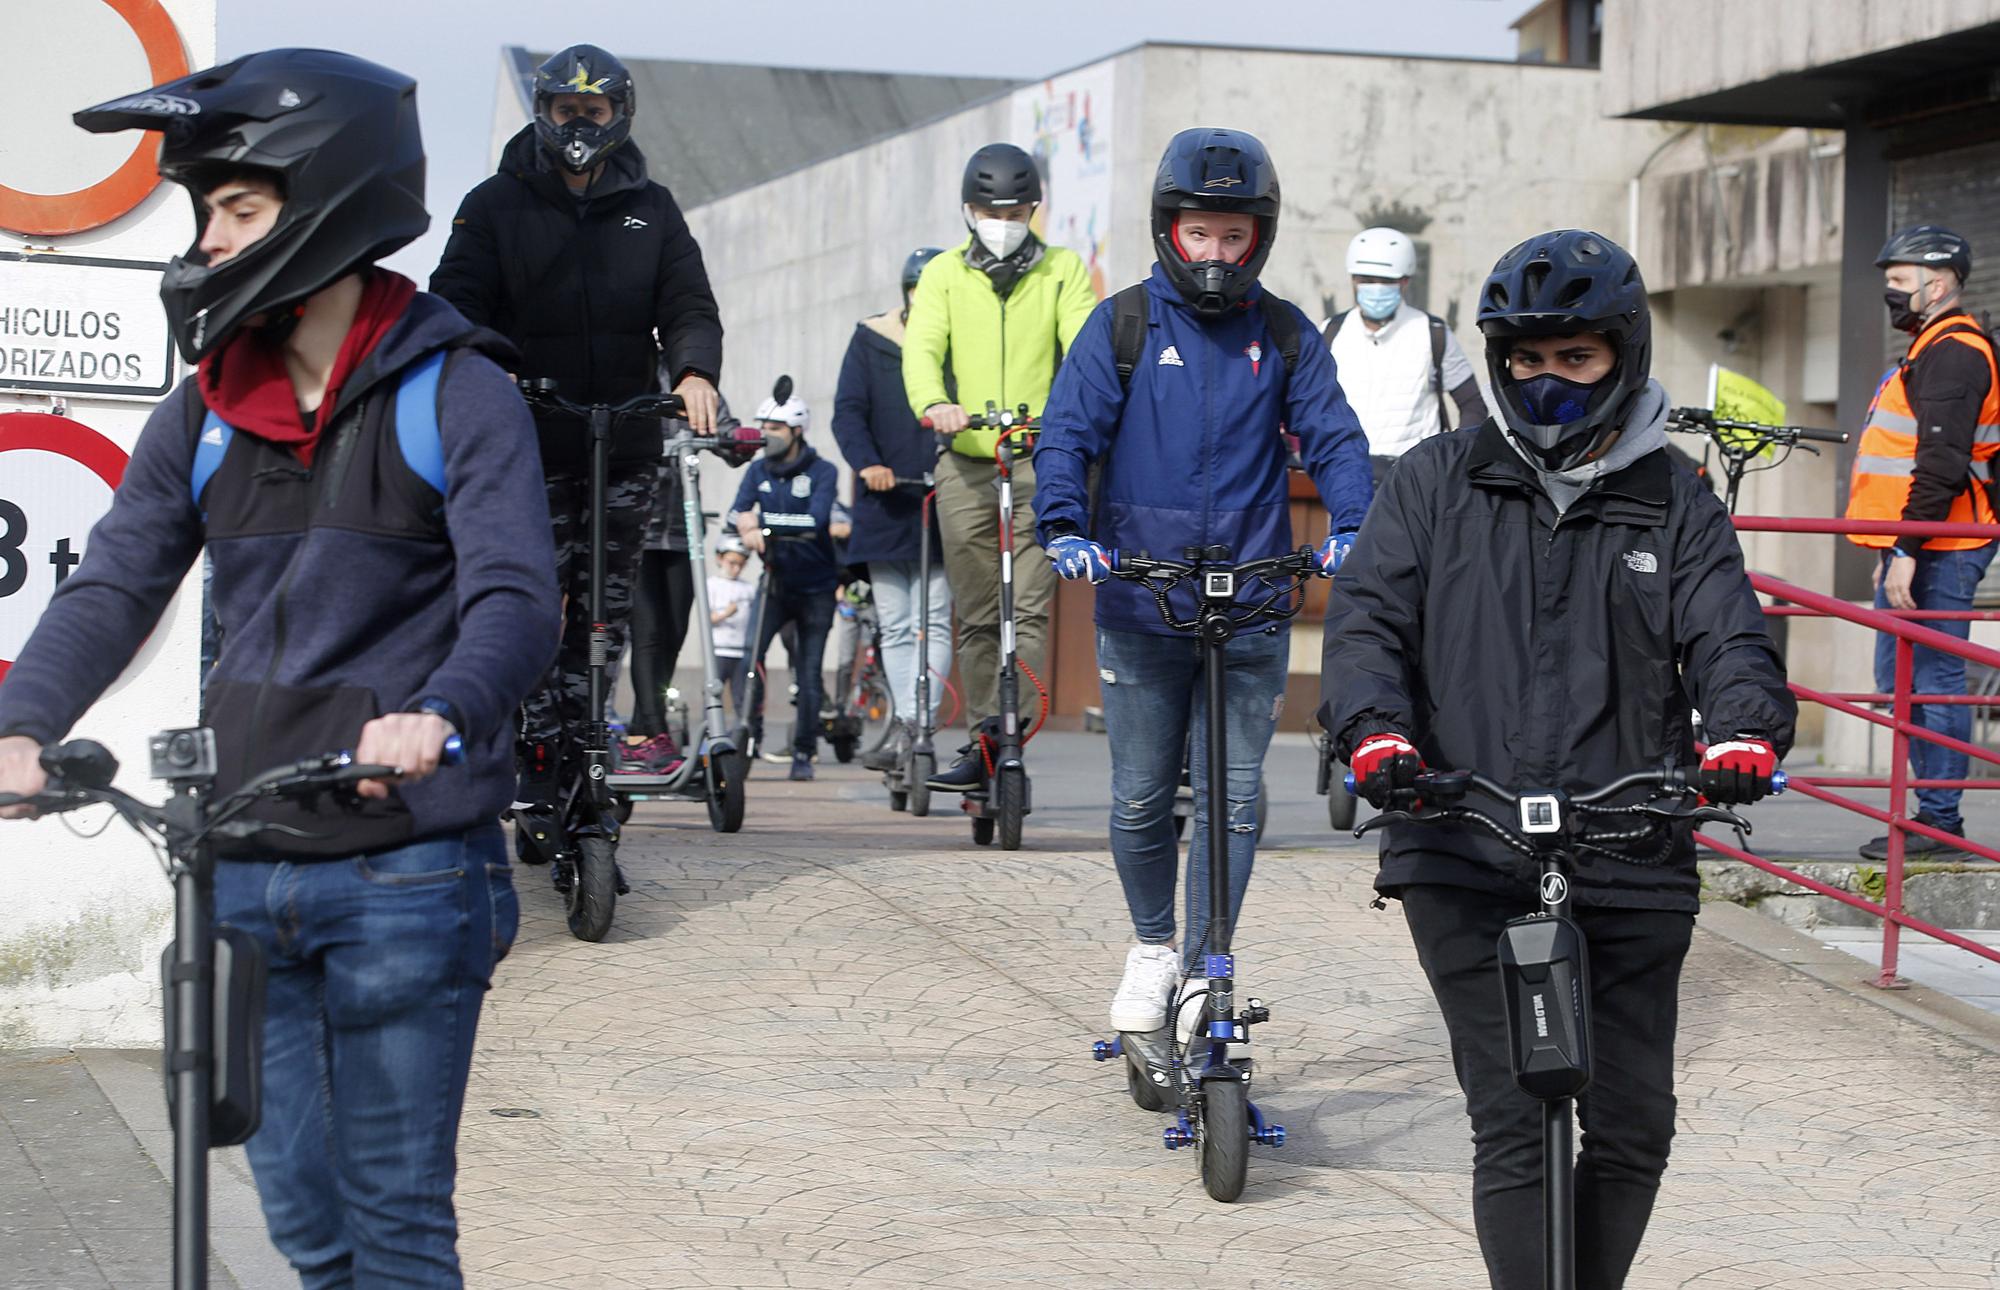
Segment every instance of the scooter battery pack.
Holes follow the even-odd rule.
[[[1576,924],[1564,917],[1540,913],[1510,921],[1497,942],[1516,1084],[1531,1097],[1547,1102],[1577,1096],[1590,1082],[1592,1070],[1587,952],[1585,940]]]
[[[261,1120],[261,1071],[267,970],[260,944],[245,930],[221,925],[215,930],[214,973],[210,1058],[212,1072],[210,1146],[239,1146],[254,1134]],[[178,1014],[172,975],[176,946],[170,943],[162,956],[162,978],[165,985],[165,1066],[169,1119],[174,1119],[173,1073]]]

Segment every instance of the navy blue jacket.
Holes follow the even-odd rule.
[[[495,356],[512,357],[504,339],[476,329],[441,298],[421,294],[344,385],[308,471],[283,447],[237,432],[197,499],[192,474],[204,411],[192,377],[157,406],[145,426],[108,512],[92,530],[84,560],[60,587],[0,689],[0,732],[60,740],[133,658],[206,543],[213,566],[211,597],[224,643],[205,685],[207,720],[217,731],[221,793],[269,766],[354,745],[366,720],[436,697],[456,710],[467,753],[463,764],[396,790],[387,802],[350,810],[330,801],[256,808],[252,817],[305,829],[309,839],[268,832],[231,850],[336,857],[496,821],[512,796],[514,711],[554,657],[560,626],[552,541],[532,418]],[[395,431],[394,398],[402,370],[439,349],[449,350],[438,392],[443,496],[405,461]]]
[[[1196,316],[1156,265],[1147,283],[1150,327],[1127,392],[1120,383],[1112,337],[1113,302],[1108,298],[1093,311],[1061,366],[1044,413],[1043,431],[1035,452],[1037,537],[1046,546],[1055,526],[1069,526],[1107,546],[1177,560],[1187,545],[1226,545],[1237,562],[1279,555],[1294,547],[1288,507],[1287,452],[1280,425],[1298,435],[1302,459],[1330,513],[1334,531],[1359,529],[1373,492],[1365,435],[1340,389],[1334,361],[1297,308],[1300,345],[1297,368],[1289,375],[1262,313],[1262,289],[1254,288],[1247,308],[1213,321]],[[1169,634],[1150,590],[1114,579],[1096,589],[1096,621],[1115,630]],[[1175,606],[1184,617],[1193,614],[1193,588],[1183,587]],[[1102,467],[1095,497],[1089,493],[1088,474],[1094,464]]]
[[[858,323],[846,352],[838,382],[832,422],[833,433],[849,466],[857,472],[852,509],[853,532],[846,545],[850,564],[920,560],[918,533],[922,520],[922,498],[913,487],[871,492],[858,478],[858,472],[868,466],[887,466],[899,477],[916,479],[932,468],[937,454],[936,437],[920,425],[909,406],[902,377],[901,320],[892,312]],[[942,559],[934,514],[930,530],[932,560]]]
[[[789,464],[777,465],[762,456],[748,466],[725,523],[733,525],[735,515],[760,506],[763,525],[781,540],[768,544],[766,556],[781,589],[788,594],[808,594],[831,591],[838,585],[843,564],[829,530],[837,510],[845,514],[838,501],[838,469],[804,444]]]

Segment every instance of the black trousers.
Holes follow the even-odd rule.
[[[1675,1124],[1673,1070],[1680,970],[1691,941],[1694,915],[1669,911],[1578,908],[1575,917],[1588,942],[1594,1051],[1594,1080],[1577,1103],[1582,1133],[1577,1170],[1577,1284],[1587,1290],[1619,1290],[1635,1258],[1665,1169]],[[1497,940],[1507,920],[1535,910],[1525,889],[1518,903],[1467,888],[1414,884],[1402,891],[1404,912],[1420,959],[1449,1031],[1454,1064],[1471,1122],[1474,1147],[1473,1204],[1476,1229],[1494,1290],[1540,1290],[1543,1284],[1542,1106],[1515,1086],[1498,967]]]
[[[687,552],[646,549],[642,554],[633,590],[631,663],[635,705],[628,732],[637,736],[653,736],[665,728],[664,692],[671,685],[689,625],[694,596],[690,561]]]

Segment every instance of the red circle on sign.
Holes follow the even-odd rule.
[[[116,443],[89,427],[64,417],[37,413],[0,413],[0,453],[16,450],[41,450],[66,457],[88,468],[115,492],[130,458]],[[0,678],[4,678],[12,661],[0,658]]]
[[[159,183],[157,168],[160,141],[157,132],[147,131],[128,159],[105,180],[71,193],[51,195],[25,193],[0,184],[0,228],[28,234],[49,235],[71,234],[106,225],[137,207]],[[118,14],[141,41],[155,85],[186,76],[190,70],[178,30],[159,0],[101,0]]]

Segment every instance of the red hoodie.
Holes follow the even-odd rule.
[[[403,315],[416,292],[416,283],[398,274],[377,268],[368,273],[354,319],[336,357],[320,408],[308,419],[301,411],[284,363],[283,344],[270,338],[263,328],[244,327],[198,364],[198,385],[205,405],[231,427],[273,443],[292,446],[303,465],[310,466],[325,421],[321,414],[335,407],[345,381]]]

